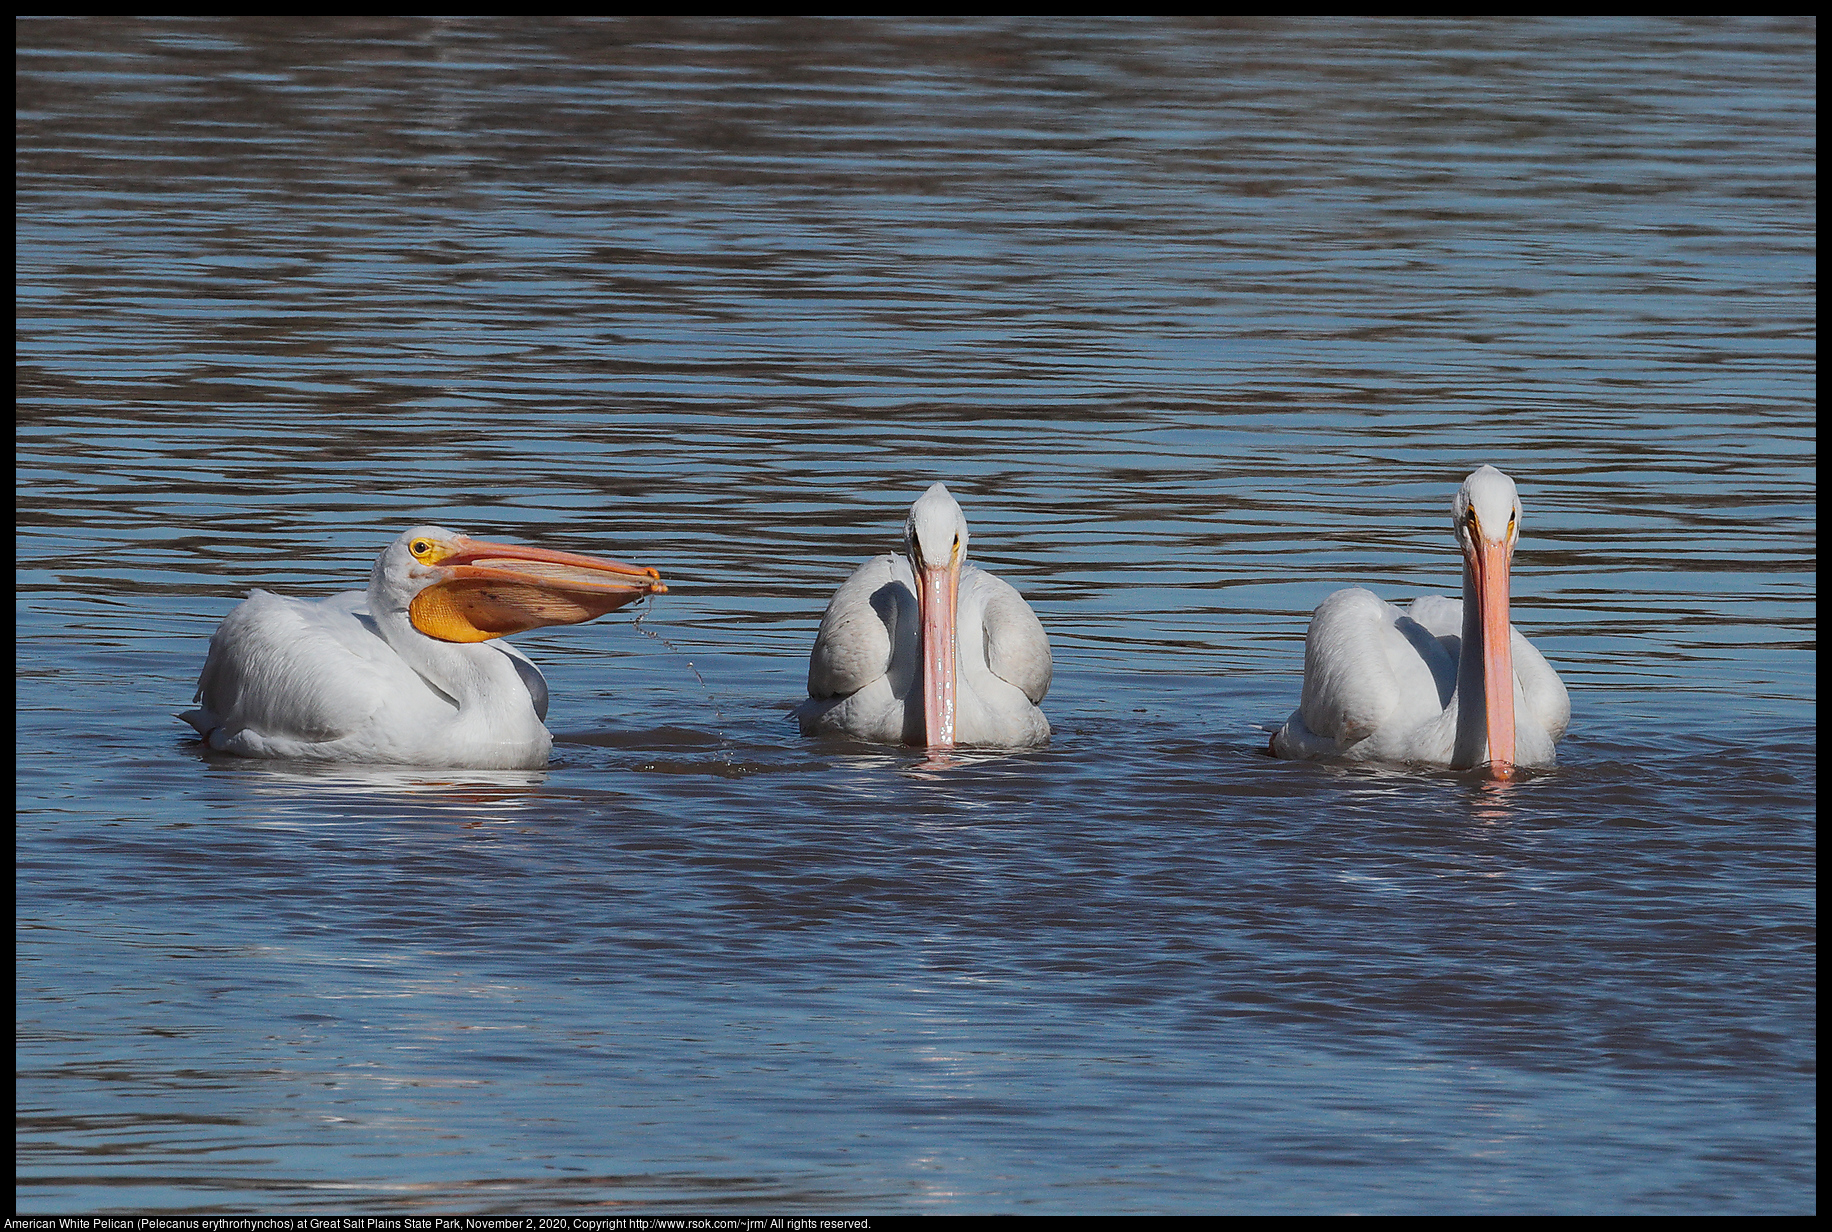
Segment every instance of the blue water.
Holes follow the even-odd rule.
[[[1801,1213],[1815,1208],[1815,25],[1811,21],[636,21],[26,19],[18,31],[17,1204],[22,1211],[496,1211]],[[552,766],[516,774],[279,766],[204,753],[181,722],[212,628],[251,586],[311,597],[357,586],[393,534],[428,519],[483,536],[617,556],[661,569],[671,593],[592,624],[518,637],[552,685]],[[1571,687],[1574,718],[1556,769],[1520,781],[1275,762],[1262,749],[1297,700],[1307,614],[1333,588],[1360,583],[1394,600],[1456,588],[1451,494],[1484,461],[1517,478],[1524,507],[1513,616]],[[860,559],[895,547],[909,502],[938,477],[962,500],[977,560],[1024,591],[1052,636],[1051,746],[934,768],[918,753],[803,740],[790,719],[823,603]]]

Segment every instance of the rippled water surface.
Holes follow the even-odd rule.
[[[1809,1212],[1815,1205],[1814,23],[1578,20],[1553,23],[267,20],[26,20],[18,23],[17,1205],[26,1211],[728,1210],[866,1212]],[[546,772],[492,774],[264,765],[203,753],[181,723],[211,629],[251,586],[308,596],[357,586],[394,533],[429,519],[485,536],[618,556],[662,569],[672,593],[641,610],[519,638],[552,683],[555,758]],[[1308,612],[1342,584],[1401,599],[1458,586],[1450,497],[1481,462],[1516,476],[1525,508],[1513,614],[1570,685],[1574,716],[1557,768],[1500,788],[1470,776],[1276,762],[1262,750],[1297,698]],[[1026,593],[1053,639],[1052,745],[935,768],[915,752],[803,740],[789,718],[825,599],[862,557],[894,547],[910,500],[937,478],[962,500],[978,560]]]

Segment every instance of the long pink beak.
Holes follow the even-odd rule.
[[[667,592],[656,569],[608,559],[524,545],[513,545],[479,541],[464,537],[458,541],[459,551],[441,561],[442,565],[534,577],[549,580],[558,585],[603,589],[619,592],[634,590],[637,595]]]
[[[1505,780],[1514,774],[1516,735],[1509,612],[1509,574],[1511,550],[1507,541],[1494,542],[1477,535],[1471,564],[1476,582],[1483,646],[1483,676],[1491,776]]]
[[[542,626],[583,623],[651,594],[667,593],[657,570],[613,560],[522,545],[499,544],[462,538],[456,542],[459,550],[438,562],[449,576],[419,592],[408,607],[415,627],[429,636],[452,642],[476,642]]]
[[[921,675],[924,715],[924,742],[929,749],[950,748],[955,745],[956,685],[956,608],[958,592],[959,569],[957,563],[946,566],[924,566],[919,569],[919,620],[921,631]]]

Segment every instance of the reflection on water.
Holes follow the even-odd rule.
[[[329,792],[443,794],[454,792],[498,793],[507,796],[539,786],[546,781],[548,771],[505,771],[334,764],[247,759],[210,751],[197,742],[199,759],[211,770],[239,775],[251,790],[286,794],[302,787]]]
[[[18,27],[18,1206],[28,1210],[575,1209],[1059,1211],[1810,1210],[1814,1183],[1813,1069],[1815,28],[1810,21],[624,20],[25,18]],[[425,520],[477,534],[656,563],[671,589],[641,614],[517,639],[549,678],[556,757],[545,772],[462,773],[252,764],[202,753],[180,722],[213,626],[251,586],[314,597],[357,586],[388,539]],[[1512,611],[1573,690],[1559,768],[1518,778],[1277,762],[1264,744],[1297,700],[1307,614],[1329,591],[1359,583],[1394,601],[1457,589],[1450,498],[1478,463],[1515,476],[1526,508]],[[975,552],[1038,610],[1055,652],[1051,745],[1014,756],[805,741],[790,719],[823,605],[860,559],[894,548],[909,501],[939,478],[974,512]]]
[[[502,823],[541,803],[540,789],[549,776],[547,771],[465,771],[456,773],[381,766],[322,766],[311,763],[265,762],[203,752],[200,758],[211,769],[236,776],[231,803],[218,803],[237,823],[314,825],[361,817],[371,810],[383,817],[398,818],[406,808],[415,817],[431,821],[442,814],[467,825]]]
[[[1518,786],[1517,780],[1505,779],[1486,779],[1471,790],[1469,808],[1470,821],[1480,825],[1494,825],[1505,824],[1510,818],[1509,799]]]

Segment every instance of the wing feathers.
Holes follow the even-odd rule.
[[[1054,666],[1047,637],[1039,618],[1017,590],[1002,579],[972,567],[963,575],[963,605],[967,602],[969,589],[981,597],[985,656],[992,674],[1020,689],[1033,705],[1041,702],[1049,690]]]
[[[908,566],[888,553],[863,563],[835,594],[826,608],[810,659],[808,685],[810,697],[818,700],[849,695],[890,672],[898,629],[916,627],[917,605]]]

